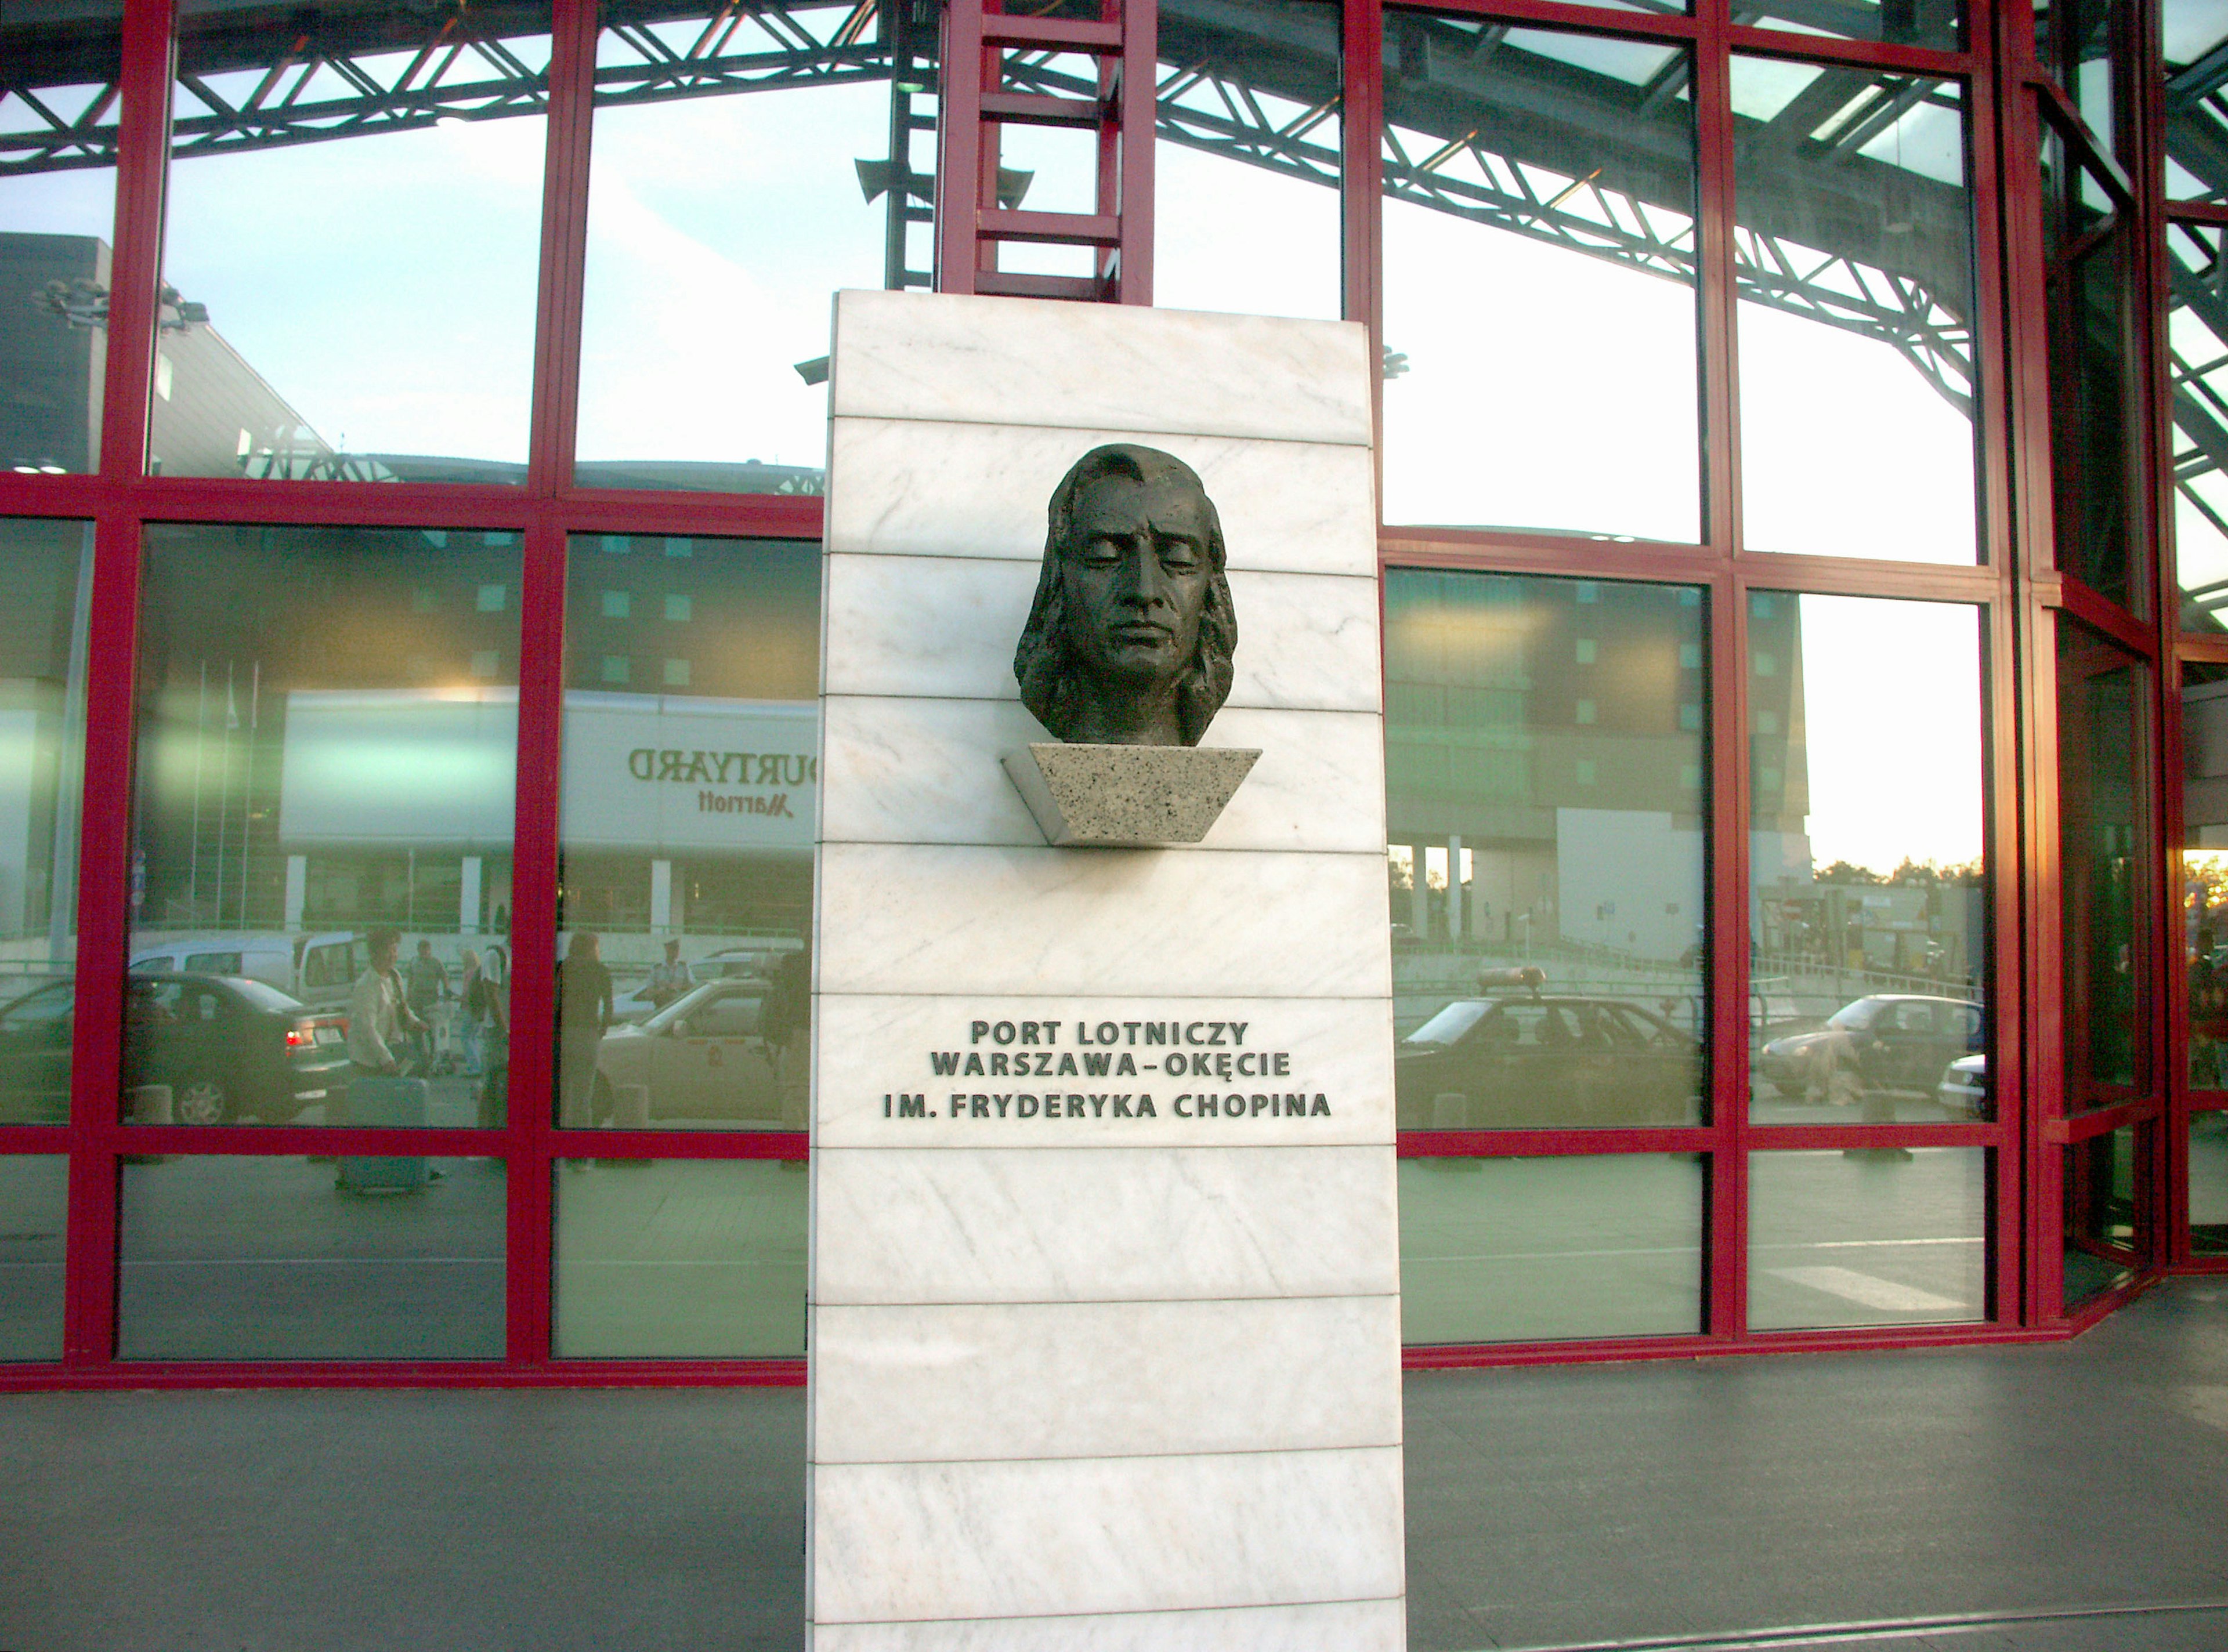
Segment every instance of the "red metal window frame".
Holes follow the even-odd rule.
[[[550,1356],[551,1166],[568,1156],[741,1159],[804,1156],[795,1136],[558,1130],[547,1106],[551,1066],[566,540],[594,532],[816,539],[823,512],[816,498],[579,488],[572,485],[598,13],[593,0],[554,0],[529,463],[522,488],[147,477],[142,472],[162,233],[176,0],[126,0],[103,456],[92,476],[0,476],[0,514],[86,520],[96,529],[72,1116],[65,1126],[0,1126],[0,1152],[67,1152],[70,1164],[66,1351],[60,1364],[0,1368],[0,1386],[798,1382],[802,1361],[556,1361]],[[1693,1336],[1411,1349],[1411,1367],[1966,1343],[2067,1334],[2116,1306],[2124,1290],[2065,1316],[2058,1307],[2057,1147],[2069,1130],[2058,1076],[2052,624],[2062,607],[2161,667],[2181,658],[2228,659],[2228,639],[2183,639],[2164,600],[2142,618],[2058,576],[2050,561],[2048,386],[2041,367],[2039,197],[2031,160],[2038,100],[2065,101],[2035,59],[2030,10],[1970,0],[1965,48],[1942,52],[1735,25],[1728,0],[1702,0],[1687,17],[1602,10],[1556,0],[1446,0],[1421,9],[1687,43],[1695,54],[1706,529],[1700,545],[1621,545],[1394,526],[1382,531],[1380,566],[1461,568],[1695,584],[1711,596],[1712,1124],[1679,1131],[1418,1133],[1402,1153],[1701,1152],[1709,1166],[1705,1326]],[[514,943],[515,1104],[501,1131],[186,1130],[122,1125],[117,1112],[141,534],[153,520],[516,530],[524,541]],[[1984,616],[1996,1083],[2003,1116],[1971,1126],[1753,1126],[1740,1104],[1747,1030],[1745,599],[1759,589],[1972,603]],[[1740,548],[1731,119],[1725,91],[1732,52],[1953,78],[1966,86],[1971,132],[1984,562],[1969,568],[1757,553]],[[499,1153],[509,1167],[506,1357],[487,1362],[157,1363],[114,1360],[118,1173],[127,1152]],[[1890,1144],[1983,1146],[1992,1158],[1990,1317],[1982,1325],[1751,1333],[1745,1325],[1745,1206],[1750,1151]],[[1343,11],[1344,303],[1381,348],[1382,0],[1347,0]],[[2161,118],[2154,76],[2148,75],[2133,191],[2143,236],[2152,475],[2162,453]],[[2157,1001],[2168,1005],[2159,1058],[2185,1042],[2186,995],[2155,947]],[[2155,1139],[2167,1154],[2191,1105],[2179,1066]],[[2177,788],[2161,783],[2154,815],[2161,857],[2179,830]],[[2179,698],[2161,690],[2154,725],[2172,751]],[[2187,207],[2170,216],[2228,222],[2228,209]],[[2181,1209],[2171,1260],[2193,1264]],[[2166,514],[2151,501],[2145,545]],[[2161,1119],[2154,1097],[2129,1117]]]

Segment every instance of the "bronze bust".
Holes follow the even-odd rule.
[[[1061,481],[1049,501],[1047,536],[1039,586],[1016,651],[1015,667],[1023,704],[1060,741],[1077,744],[1195,746],[1231,691],[1238,628],[1225,571],[1226,550],[1218,513],[1194,471],[1175,456],[1139,445],[1114,443],[1084,454]]]

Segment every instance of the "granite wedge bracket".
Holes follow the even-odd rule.
[[[1002,758],[1005,768],[1050,844],[1059,847],[1139,847],[1199,843],[1212,827],[1260,755],[1259,749],[1049,743],[1034,743]]]

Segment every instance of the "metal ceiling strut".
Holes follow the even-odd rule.
[[[1157,0],[1088,0],[1026,16],[990,9],[999,0],[951,0],[945,10],[938,223],[937,287],[940,291],[1149,304]],[[1021,211],[1019,203],[1027,179],[1000,166],[1002,128],[1009,124],[1092,131],[1097,143],[1094,211],[1088,213]],[[1032,246],[1081,249],[1089,273],[1036,272],[1001,267],[1003,248]],[[1028,86],[1020,67],[1049,58],[1086,59],[1091,67],[1055,92]]]

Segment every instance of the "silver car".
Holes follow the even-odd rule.
[[[695,1119],[776,1119],[779,1114],[774,1053],[759,1030],[766,984],[755,979],[729,978],[698,985],[638,1024],[616,1026],[605,1035],[598,1053],[598,1113],[623,1126],[641,1127],[657,1121]]]

